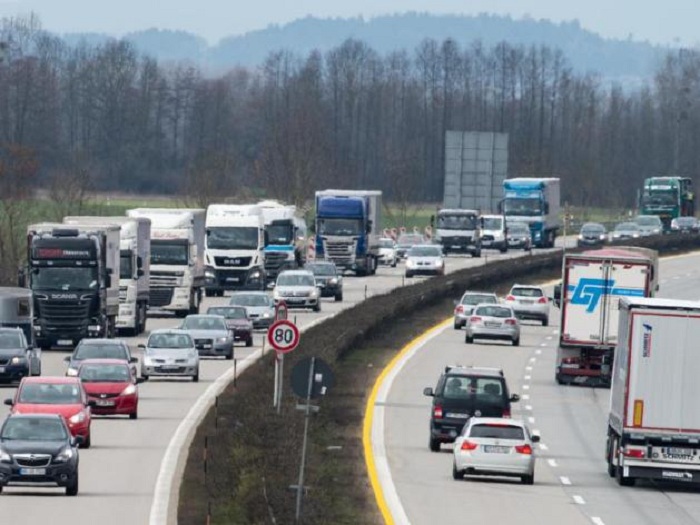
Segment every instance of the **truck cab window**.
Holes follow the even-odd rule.
[[[324,219],[319,221],[319,235],[342,235],[346,236],[353,235],[360,235],[363,233],[362,220],[350,219],[333,218],[331,219]]]

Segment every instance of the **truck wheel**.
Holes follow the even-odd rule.
[[[608,435],[607,446],[607,470],[609,477],[614,478],[616,475],[616,467],[613,461],[613,457],[614,451],[613,445],[616,441],[610,438],[612,437]]]
[[[625,487],[630,487],[635,486],[636,478],[628,477],[623,476],[623,468],[617,465],[616,470],[616,479],[619,485]]]

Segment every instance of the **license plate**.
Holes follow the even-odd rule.
[[[176,370],[179,368],[177,365],[163,365],[165,366],[161,366],[161,368],[163,371]]]
[[[501,326],[501,324],[496,322],[485,322],[485,326],[489,328],[500,328]]]
[[[502,454],[509,453],[510,449],[510,447],[501,446],[485,445],[483,449],[485,453],[497,453]]]
[[[240,279],[236,277],[227,277],[226,280],[228,282],[239,282]]]
[[[44,468],[22,468],[20,469],[20,473],[21,475],[30,476],[41,476],[46,475],[46,469]]]
[[[64,339],[60,339],[58,340],[57,341],[57,345],[62,346],[69,346],[73,344],[73,342],[72,340]]]
[[[288,298],[290,299],[286,299],[285,302],[295,304],[302,303],[305,301],[302,299],[296,299]]]
[[[522,304],[526,304],[529,305],[534,304],[534,300],[522,300],[520,301]]]
[[[462,247],[459,245],[452,245],[451,248],[458,249]]]
[[[695,449],[683,448],[679,448],[671,447],[666,449],[666,453],[669,455],[674,456],[693,456],[694,450]]]
[[[469,414],[455,413],[447,413],[446,412],[445,417],[455,419],[467,419],[470,417]]]
[[[96,405],[99,406],[104,407],[108,407],[115,406],[115,402],[111,400],[96,400]]]
[[[204,349],[211,349],[212,347],[212,345],[210,344],[203,344],[202,347]]]

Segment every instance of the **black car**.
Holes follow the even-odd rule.
[[[680,217],[674,218],[671,222],[671,231],[674,233],[682,233],[689,234],[687,233],[697,234],[700,230],[700,224],[695,217]]]
[[[77,496],[79,478],[78,473],[79,457],[77,448],[82,442],[82,436],[73,438],[62,417],[54,414],[13,414],[6,419],[0,430],[0,493],[5,486],[16,484],[54,484],[65,489],[66,496]]]
[[[132,356],[128,345],[125,341],[118,339],[83,339],[76,347],[71,355],[64,358],[64,360],[68,365],[66,376],[77,376],[79,367],[81,362],[86,359],[117,359],[125,361],[131,365],[132,374],[136,377],[138,359]]]
[[[0,328],[0,381],[5,382],[20,381],[23,377],[41,375],[41,368],[40,349],[31,348],[26,339],[23,331],[19,328]]]
[[[428,387],[423,390],[424,395],[433,397],[430,421],[430,430],[429,447],[432,452],[439,452],[441,443],[453,443],[470,417],[511,417],[511,403],[520,399],[517,394],[510,395],[502,370],[494,368],[447,366],[439,379],[435,389]]]
[[[343,300],[343,281],[342,276],[338,271],[334,263],[330,262],[315,262],[311,263],[307,263],[304,268],[313,273],[316,285],[320,288],[321,293],[321,297],[334,297],[336,302]]]
[[[605,244],[607,237],[607,232],[604,226],[598,223],[587,223],[582,226],[577,242],[577,247],[593,247]]]

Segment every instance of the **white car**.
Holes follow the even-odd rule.
[[[379,240],[379,263],[387,265],[393,267],[397,267],[398,257],[397,246],[394,240],[390,238],[383,238]]]
[[[273,294],[273,298],[276,303],[283,300],[286,304],[288,308],[309,308],[316,312],[321,312],[321,295],[313,273],[307,270],[289,270],[281,272],[277,279]]]
[[[549,321],[550,301],[541,287],[528,285],[521,285],[515,284],[511,289],[506,298],[506,304],[512,307],[518,319],[533,320],[541,321],[542,326],[548,326]]]
[[[455,440],[453,452],[453,479],[460,480],[466,475],[478,475],[520,477],[522,484],[533,485],[535,472],[535,450],[533,445],[540,440],[538,435],[532,435],[527,427],[522,421],[508,418],[486,418],[472,417],[464,427],[461,434]]]
[[[152,331],[145,345],[139,345],[144,351],[143,358],[141,362],[141,375],[145,381],[152,377],[162,376],[191,377],[194,383],[199,381],[199,355],[192,338],[186,331],[175,329],[161,329]]]
[[[495,249],[503,253],[507,252],[508,247],[507,232],[506,224],[503,216],[499,215],[482,215],[481,245],[483,249]]]
[[[471,315],[475,305],[488,303],[489,304],[499,304],[499,299],[495,293],[491,293],[471,291],[465,292],[460,300],[455,302],[454,319],[454,329],[459,330],[466,325],[468,319]]]
[[[520,342],[520,324],[512,308],[509,306],[494,304],[479,304],[474,307],[472,315],[468,319],[466,327],[465,343],[472,344],[475,339],[492,339],[507,340],[511,341],[513,346],[519,346]]]
[[[407,254],[405,269],[405,277],[410,278],[416,275],[445,275],[445,260],[441,245],[417,245],[410,248]]]

